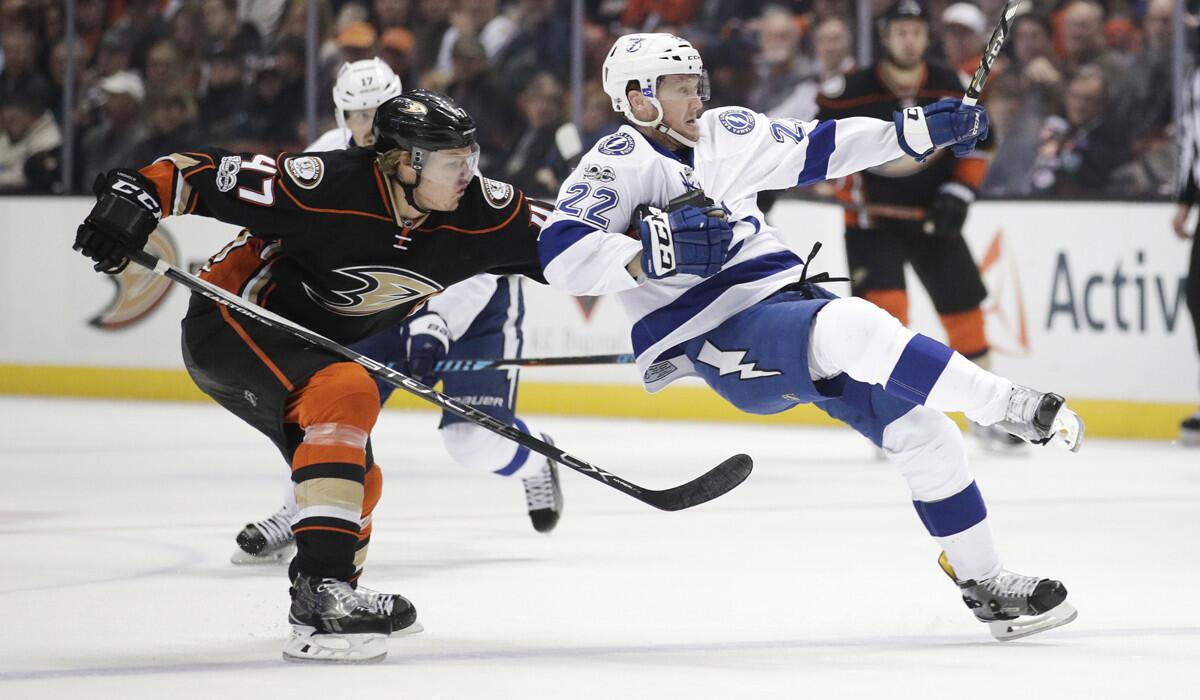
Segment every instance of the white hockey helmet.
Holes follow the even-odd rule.
[[[346,129],[345,112],[350,111],[376,108],[387,100],[402,93],[401,80],[384,61],[377,57],[376,58],[343,63],[338,72],[337,80],[332,92],[335,105],[336,119],[339,128]]]
[[[603,88],[612,101],[613,109],[622,114],[631,122],[640,126],[654,128],[688,146],[695,146],[696,142],[683,136],[661,122],[663,114],[657,95],[658,81],[662,76],[679,74],[700,76],[699,96],[702,101],[707,101],[709,94],[708,78],[699,53],[688,40],[666,33],[635,33],[621,36],[616,40],[603,65]],[[629,81],[636,81],[642,94],[647,97],[657,110],[657,117],[651,121],[641,121],[633,115],[626,93]]]

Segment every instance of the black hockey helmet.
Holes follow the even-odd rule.
[[[447,96],[431,90],[414,89],[387,100],[378,107],[373,122],[374,146],[381,168],[385,174],[396,179],[410,204],[424,213],[430,212],[416,203],[415,190],[427,174],[431,181],[439,181],[439,174],[448,169],[441,167],[446,158],[439,158],[436,152],[451,149],[470,148],[473,152],[460,164],[448,163],[451,175],[444,179],[457,178],[465,171],[475,171],[478,160],[477,127],[469,113]],[[416,180],[410,184],[402,182],[395,174],[397,159],[397,150],[409,152],[411,156],[409,163],[416,173]]]
[[[885,28],[893,21],[903,19],[915,19],[930,23],[930,18],[922,3],[917,0],[899,0],[891,5],[880,19],[880,27]]]
[[[373,123],[374,145],[375,151],[381,154],[397,148],[409,151],[418,150],[431,151],[468,147],[476,143],[477,127],[471,116],[448,96],[427,89],[413,89],[383,102],[376,111]]]

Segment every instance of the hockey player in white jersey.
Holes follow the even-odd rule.
[[[423,310],[404,324],[353,344],[353,350],[403,371],[430,387],[440,379],[434,367],[439,360],[521,356],[524,301],[520,277],[483,274],[451,286],[430,300]],[[446,412],[439,427],[447,451],[461,465],[472,470],[519,478],[524,488],[527,511],[535,531],[548,533],[556,527],[563,505],[556,464],[481,427]],[[321,135],[306,152],[373,146],[372,124],[377,107],[402,91],[400,78],[381,60],[377,58],[342,64],[333,91],[338,127]],[[443,392],[496,418],[530,432],[529,425],[515,416],[518,370],[514,368],[442,374]],[[296,511],[294,486],[289,478],[284,485],[284,505],[270,517],[245,525],[236,537],[237,546],[230,560],[237,565],[290,560],[295,551],[291,523]],[[395,387],[377,381],[381,401],[385,403]]]
[[[999,425],[1030,442],[1079,448],[1083,425],[1057,395],[1038,392],[983,370],[938,341],[906,329],[883,310],[860,298],[841,298],[811,283],[807,262],[781,244],[756,204],[757,192],[806,185],[906,157],[923,159],[944,146],[966,155],[987,132],[987,114],[953,99],[896,113],[894,121],[854,118],[821,122],[771,118],[744,108],[727,107],[701,113],[708,85],[700,55],[687,41],[667,34],[630,34],[617,39],[603,66],[603,87],[628,123],[593,147],[561,188],[554,211],[538,242],[546,279],[555,287],[576,295],[616,294],[633,322],[631,339],[646,388],[654,393],[679,378],[695,374],[742,411],[769,415],[809,401],[871,439],[895,463],[908,483],[918,515],[943,552],[939,562],[960,588],[964,601],[998,639],[1012,639],[1066,624],[1076,617],[1060,581],[1017,574],[1003,568],[990,531],[983,499],[967,468],[962,434],[944,412],[961,411],[978,424]]]

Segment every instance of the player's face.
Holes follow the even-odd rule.
[[[708,98],[707,77],[692,75],[669,75],[662,78],[657,89],[657,96],[663,111],[662,122],[683,136],[694,141],[699,139],[698,118],[702,110],[702,102]]]
[[[479,149],[476,144],[469,147],[436,151],[428,154],[422,169],[421,183],[416,190],[418,204],[427,209],[443,211],[454,211],[474,176],[478,165]]]
[[[355,144],[361,147],[368,147],[374,145],[374,136],[372,127],[376,108],[369,108],[360,110],[350,110],[346,112],[345,118],[347,126],[350,130]]]
[[[883,47],[889,61],[899,67],[905,69],[915,68],[921,64],[929,44],[928,27],[924,21],[917,19],[900,19],[891,21],[882,36]]]

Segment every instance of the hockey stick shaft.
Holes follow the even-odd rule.
[[[999,22],[984,49],[981,59],[980,64],[974,74],[962,101],[964,105],[973,106],[977,103],[983,88],[992,70],[994,61],[999,54],[1010,33],[1013,19],[1021,0],[1008,0],[1001,15]]]
[[[435,372],[445,372],[476,371],[504,367],[570,366],[628,364],[634,363],[636,358],[632,353],[619,354],[531,358],[471,359],[450,359],[439,361],[435,366]]]
[[[553,445],[523,432],[484,413],[440,393],[370,358],[360,354],[298,324],[250,302],[143,251],[136,251],[129,256],[132,261],[215,302],[277,330],[288,333],[322,349],[363,366],[370,374],[396,387],[421,398],[448,412],[491,431],[649,505],[668,511],[679,510],[700,504],[724,494],[745,480],[752,468],[752,461],[747,455],[735,455],[705,474],[685,484],[669,489],[658,491],[643,488],[569,454]]]

